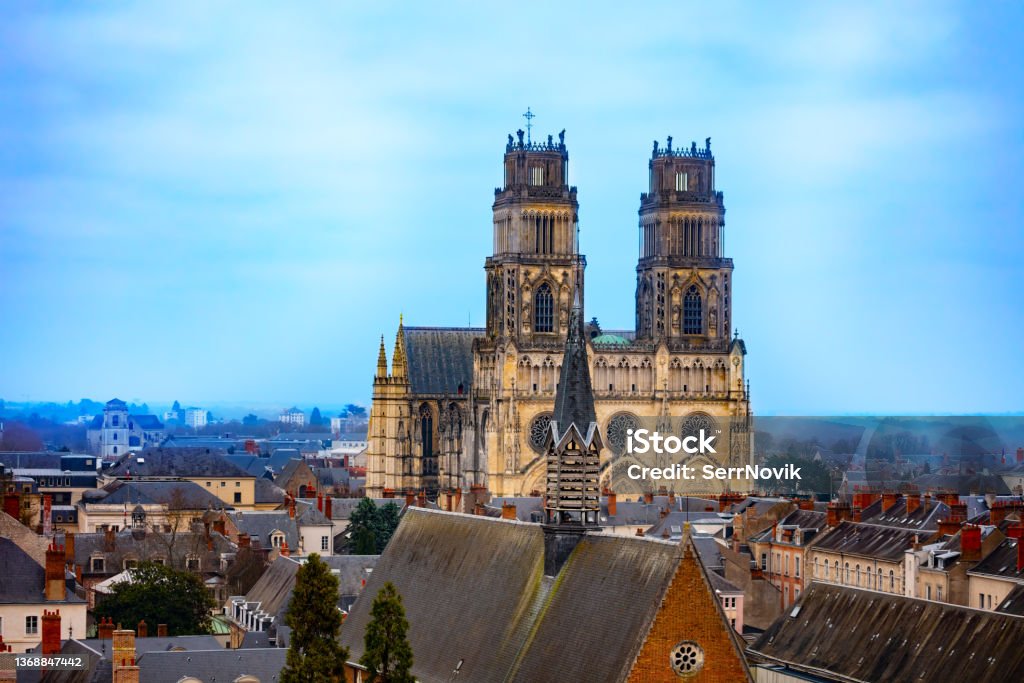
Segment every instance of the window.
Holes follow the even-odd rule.
[[[767,553],[761,553],[761,567],[762,571],[768,570],[767,569]]]
[[[932,588],[929,584],[926,588],[926,599],[931,600],[932,596]]]
[[[134,568],[137,566],[138,562],[136,559],[123,559],[123,569],[126,570]]]
[[[677,171],[675,175],[675,187],[676,191],[688,191],[688,173],[684,171]]]
[[[844,573],[845,577],[844,582],[849,585],[851,575],[850,570],[849,563],[844,563]]]
[[[277,531],[271,533],[271,543],[272,547],[276,548],[280,548],[284,540],[284,533]]]
[[[941,585],[936,587],[936,600],[938,601],[942,601],[942,587]]]
[[[233,497],[234,503],[241,503],[242,501],[242,496],[241,492],[235,492]]]
[[[118,433],[116,432],[114,432],[113,436],[113,440],[116,441],[118,440]]]
[[[979,608],[984,609],[985,604],[984,603],[984,594],[980,592],[979,597]]]
[[[553,298],[550,286],[546,282],[538,288],[535,299],[535,314],[534,327],[536,332],[553,332]]]
[[[794,591],[794,601],[798,599],[800,595],[800,588],[795,586]]]
[[[325,535],[321,539],[321,550],[325,551],[329,550],[329,536]]]
[[[207,481],[206,484],[207,487],[211,487],[211,485],[212,485],[210,481]]]
[[[193,554],[186,557],[186,569],[189,571],[199,571],[201,566],[200,558]]]
[[[236,488],[240,487],[240,481],[235,481],[235,486]]]
[[[691,285],[687,293],[684,298],[684,334],[702,334],[703,330],[702,319],[702,308],[701,297],[695,285]]]
[[[25,621],[25,635],[34,635],[38,634],[38,616],[34,615],[26,616]]]
[[[894,590],[895,588],[894,572],[895,571],[891,570],[889,572],[889,576],[890,590]]]
[[[112,454],[117,454],[118,452],[118,448],[117,446],[113,446],[112,452],[114,453]]]
[[[859,586],[861,585],[861,571],[860,566],[861,565],[857,564],[855,569],[856,573],[856,585]]]
[[[226,486],[226,482],[225,481],[221,481],[220,484],[221,487],[225,487]]]
[[[116,427],[119,426],[119,416],[117,415],[113,415],[112,418],[112,426]],[[116,439],[116,434],[115,437]]]
[[[539,186],[544,184],[544,168],[540,166],[534,166],[529,168],[529,184],[535,186]]]
[[[796,577],[800,577],[800,557],[798,556],[796,557],[795,558],[795,575]]]
[[[105,558],[101,557],[92,557],[90,563],[90,568],[91,572],[96,573],[103,573],[105,570]]]

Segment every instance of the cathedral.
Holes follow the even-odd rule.
[[[452,488],[484,487],[494,496],[541,495],[547,488],[547,441],[574,304],[585,309],[585,258],[579,251],[577,188],[569,184],[565,132],[534,143],[520,130],[505,145],[503,186],[495,189],[493,208],[493,253],[485,259],[486,328],[406,327],[400,319],[390,363],[382,336],[374,382],[367,451],[367,496],[382,497],[392,491],[423,490],[431,497]],[[741,466],[753,462],[749,383],[744,380],[745,344],[732,329],[732,260],[724,254],[724,195],[715,188],[715,164],[710,145],[673,148],[671,136],[663,146],[655,141],[649,163],[648,191],[641,193],[634,329],[603,331],[595,319],[583,331],[597,425],[604,441],[599,464],[601,488],[625,494],[645,492],[653,486],[626,476],[628,465],[638,461],[626,450],[629,431],[644,428],[678,436],[704,433],[717,436],[715,452],[646,459],[641,465],[684,463],[699,470],[702,465]],[[747,482],[699,479],[661,483],[679,492],[712,494],[749,488]]]

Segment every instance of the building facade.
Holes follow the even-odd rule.
[[[142,415],[130,414],[126,402],[116,398],[105,403],[103,414],[95,417],[87,430],[87,438],[91,451],[105,459],[116,459],[128,453],[159,445],[166,435],[165,427],[155,415]]]
[[[526,496],[545,490],[544,440],[548,432],[573,300],[585,298],[584,275],[586,260],[579,250],[577,189],[568,182],[568,155],[563,133],[539,143],[524,140],[521,130],[515,140],[510,134],[504,156],[504,180],[493,196],[493,253],[485,259],[486,326],[482,328],[405,327],[400,320],[389,368],[383,337],[374,382],[367,452],[367,495],[381,497],[386,489],[438,490],[482,485],[498,496]],[[703,431],[718,436],[715,455],[694,456],[685,464],[739,466],[752,461],[749,388],[744,378],[745,344],[734,333],[732,315],[732,261],[724,254],[724,195],[716,190],[710,140],[701,148],[673,149],[670,137],[665,148],[655,143],[649,166],[649,191],[641,193],[634,329],[604,332],[592,321],[585,330],[597,420],[607,441],[601,464],[601,486],[625,493],[641,494],[642,485],[623,476],[633,457],[625,453],[627,431],[641,426],[681,436]],[[716,493],[745,486],[738,481],[679,482],[676,491]]]

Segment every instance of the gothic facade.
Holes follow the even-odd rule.
[[[382,337],[374,383],[368,440],[367,496],[384,496],[386,489],[438,491],[458,487],[483,486],[496,496],[538,495],[546,489],[545,450],[574,299],[584,302],[585,257],[579,252],[577,189],[568,183],[568,155],[563,133],[533,144],[518,130],[518,140],[509,135],[504,157],[504,186],[495,189],[493,208],[493,253],[485,260],[486,328],[407,327],[400,321],[389,365]],[[718,436],[716,454],[687,456],[689,465],[743,466],[752,460],[749,386],[744,377],[745,345],[732,330],[732,260],[725,255],[723,193],[715,189],[715,162],[709,144],[674,150],[670,137],[664,147],[655,142],[649,165],[648,191],[640,195],[635,324],[633,330],[602,330],[592,322],[586,329],[586,346],[597,422],[606,444],[601,456],[601,486],[623,493],[640,493],[645,486],[623,475],[632,458],[625,450],[628,430],[643,427],[682,436],[702,430]],[[741,482],[696,480],[671,484],[679,492],[710,493],[747,488]]]

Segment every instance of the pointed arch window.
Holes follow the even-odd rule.
[[[684,298],[684,334],[703,334],[702,308],[702,302],[700,294],[695,285],[691,285],[687,293]]]
[[[534,328],[536,332],[553,332],[553,312],[554,308],[552,291],[549,285],[545,282],[537,291],[535,301],[535,313]]]
[[[433,415],[428,405],[423,404],[420,409],[420,441],[422,450],[421,454],[423,458],[429,458],[434,455],[433,436]]]

